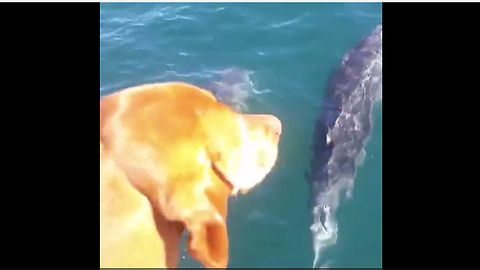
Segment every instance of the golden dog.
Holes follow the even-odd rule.
[[[187,251],[207,268],[226,268],[228,261],[228,237],[226,225],[228,195],[247,191],[262,181],[275,165],[278,152],[278,145],[282,127],[280,120],[271,115],[246,115],[238,114],[219,102],[210,92],[185,83],[158,83],[129,88],[102,98],[100,104],[100,267],[177,267],[179,242],[184,229],[189,233]]]

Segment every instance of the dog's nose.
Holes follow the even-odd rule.
[[[282,131],[282,124],[280,120],[276,116],[268,114],[245,114],[244,117],[250,125],[256,126],[257,129],[260,126],[267,129],[268,131],[273,133],[278,136],[281,135]]]
[[[267,115],[265,116],[268,124],[272,131],[273,132],[278,135],[281,135],[282,131],[282,124],[280,120],[275,116],[271,115]]]

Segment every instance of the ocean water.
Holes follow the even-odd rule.
[[[382,7],[380,3],[114,3],[101,3],[100,8],[100,96],[131,86],[145,83],[168,81],[184,81],[207,88],[224,79],[221,74],[232,70],[243,75],[239,78],[247,87],[248,96],[243,99],[248,113],[273,113],[282,120],[284,129],[279,148],[279,156],[276,166],[263,182],[249,193],[229,200],[228,226],[230,242],[230,256],[229,267],[313,267],[312,235],[309,230],[311,218],[308,206],[308,186],[303,175],[309,165],[314,124],[317,117],[328,76],[347,50],[382,21]],[[382,109],[375,109],[373,128],[364,165],[358,169],[352,199],[342,203],[337,213],[339,229],[337,243],[323,255],[331,260],[330,267],[382,267]],[[179,267],[199,267],[198,263],[183,252]]]

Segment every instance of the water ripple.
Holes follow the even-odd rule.
[[[297,24],[302,22],[305,18],[310,16],[310,14],[308,13],[304,13],[298,16],[293,19],[279,23],[270,24],[269,29],[273,29],[282,28],[288,26]]]
[[[170,21],[183,20],[194,21],[194,18],[193,17],[178,15],[174,15],[173,17],[169,18],[164,18],[164,21]]]
[[[383,15],[379,14],[368,13],[356,10],[355,12],[354,10],[354,15],[361,17],[372,18],[382,18],[382,16]]]
[[[134,31],[150,25],[155,22],[168,22],[180,20],[193,21],[195,20],[195,18],[182,13],[191,7],[188,5],[184,5],[175,8],[171,6],[162,7],[153,9],[144,13],[138,14],[134,17],[131,13],[122,17],[119,16],[106,19],[101,18],[100,25],[109,25],[109,28],[113,28],[113,30],[106,30],[105,27],[101,27],[101,31],[100,38],[103,39],[115,38],[115,36],[127,36]],[[132,19],[132,17],[136,18]]]

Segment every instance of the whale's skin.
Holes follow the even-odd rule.
[[[320,241],[332,236],[336,237],[336,226],[334,210],[338,207],[340,196],[332,194],[344,189],[350,197],[357,167],[362,164],[365,154],[365,149],[373,124],[373,111],[375,103],[382,99],[382,25],[378,25],[371,34],[365,37],[354,47],[345,54],[338,68],[333,71],[328,81],[319,116],[315,124],[310,169],[306,176],[310,189],[309,205],[312,211],[313,223],[311,229],[314,236],[314,249],[318,255]]]

